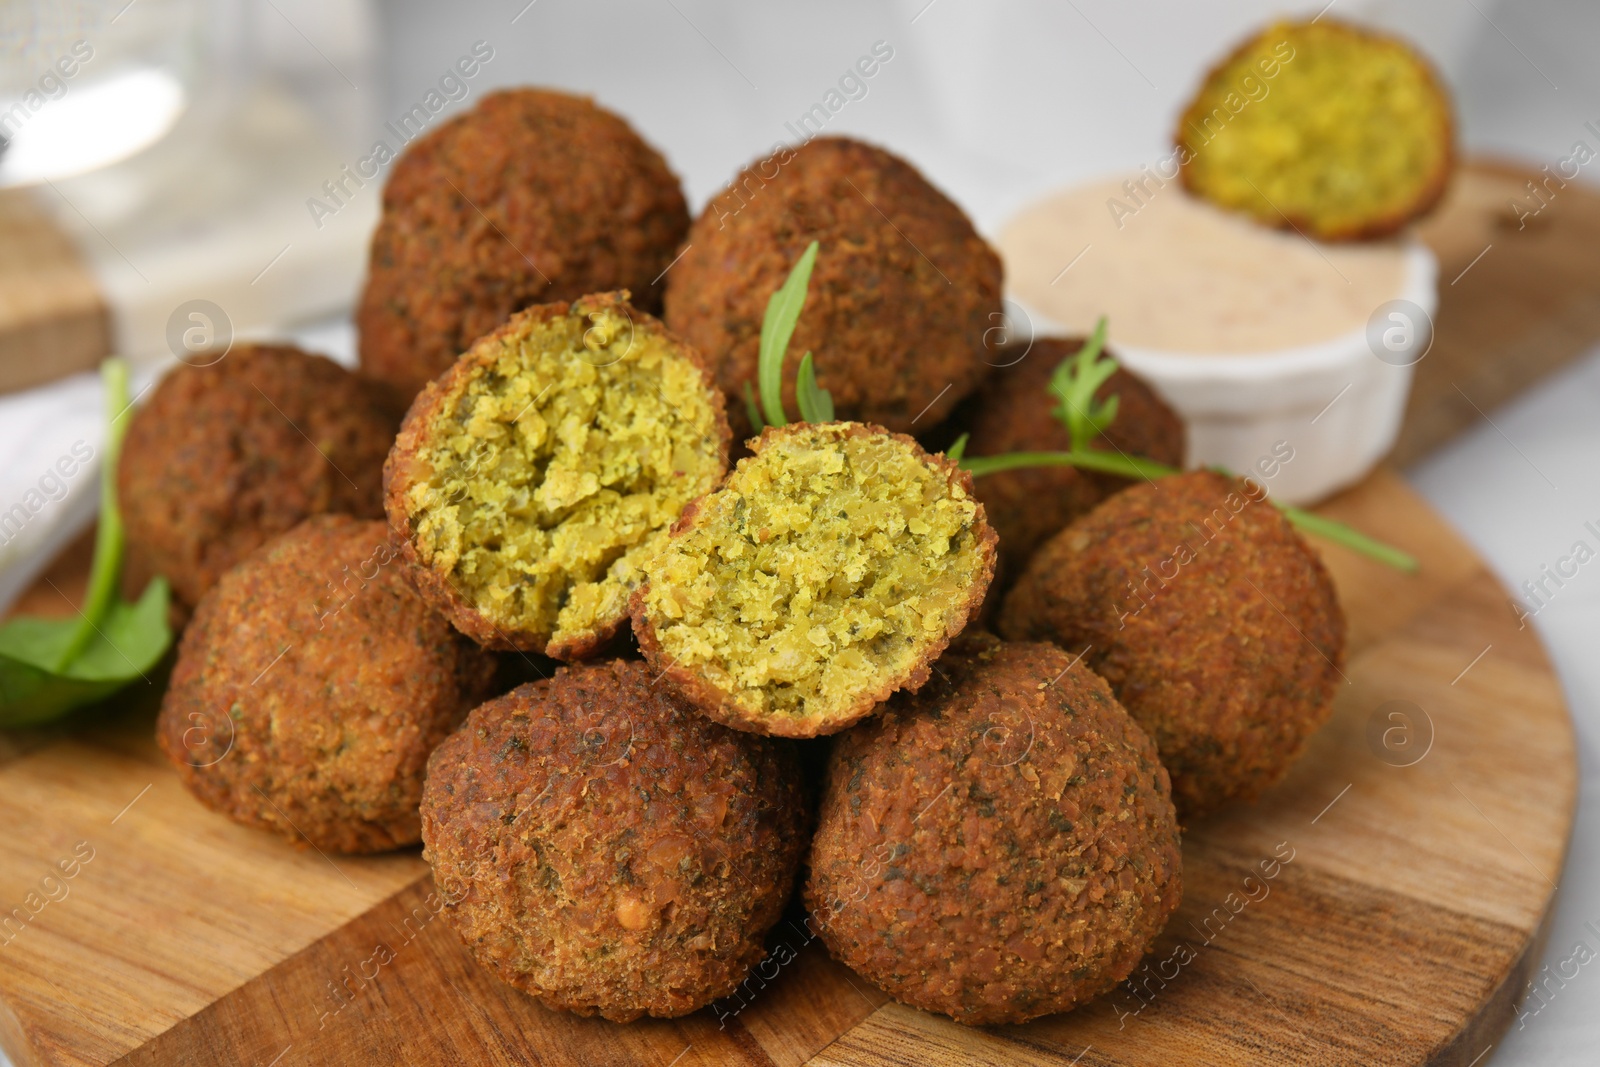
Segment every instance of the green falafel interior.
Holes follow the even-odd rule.
[[[726,470],[726,426],[719,395],[692,354],[651,319],[610,295],[525,312],[462,359],[475,361],[471,373],[447,373],[432,423],[420,439],[404,503],[418,560],[449,582],[494,629],[506,635],[536,635],[553,656],[592,644],[591,637],[620,625],[642,559],[654,552],[687,502],[715,486]]]
[[[854,423],[828,423],[767,430],[721,489],[698,503],[690,519],[653,562],[635,614],[644,620],[641,644],[690,690],[706,710],[734,725],[792,737],[831,733],[870,712],[875,703],[917,678],[980,603],[993,567],[993,537],[964,478],[906,438]]]

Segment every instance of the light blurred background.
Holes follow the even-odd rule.
[[[1313,3],[1074,0],[819,0],[801,5],[727,0],[392,0],[126,0],[52,4],[0,3],[0,221],[29,237],[0,247],[0,336],[0,375],[0,508],[19,496],[68,440],[99,435],[97,389],[84,372],[107,350],[134,357],[144,382],[173,357],[167,334],[176,309],[204,299],[221,313],[207,328],[232,336],[289,335],[349,362],[354,348],[346,313],[359,285],[383,179],[326,190],[432,90],[462,55],[490,56],[441,114],[470,106],[491,88],[532,83],[585,93],[626,116],[679,172],[695,210],[745,163],[765,153],[875,45],[893,54],[826,126],[877,142],[912,160],[990,234],[1031,198],[1068,182],[1153,161],[1168,151],[1176,113],[1204,70],[1245,33],[1276,15],[1328,12],[1405,34],[1437,63],[1455,92],[1464,150],[1539,166],[1565,156],[1600,114],[1600,5],[1591,0],[1341,0]],[[1600,519],[1600,354],[1592,354],[1407,473],[1513,588],[1566,549],[1584,519]],[[1550,947],[1564,957],[1600,916],[1596,738],[1600,733],[1600,578],[1585,573],[1535,620],[1560,669],[1583,743],[1583,804]],[[1600,1041],[1600,975],[1585,972],[1527,1027],[1515,1027],[1484,1063],[1593,1064]],[[48,517],[0,548],[0,607],[93,516],[91,479],[82,479]]]

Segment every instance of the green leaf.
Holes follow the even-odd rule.
[[[752,435],[759,435],[765,428],[766,424],[759,405],[755,397],[751,384],[747,381],[744,385],[744,398],[746,406],[747,416],[751,425]]]
[[[970,433],[962,433],[949,448],[945,449],[945,454],[948,459],[960,466],[970,437]]]
[[[91,641],[61,670],[55,666],[72,639],[81,619],[52,619],[18,618],[0,626],[0,727],[9,728],[31,725],[57,718],[70,710],[100,701],[151,671],[160,661],[172,639],[167,623],[169,594],[165,579],[155,578],[136,604],[114,601],[91,633]]]
[[[1091,336],[1078,352],[1062,361],[1052,375],[1049,390],[1058,400],[1052,414],[1067,428],[1073,452],[1089,450],[1092,441],[1108,429],[1118,414],[1120,398],[1113,396],[1101,401],[1095,398],[1096,391],[1119,369],[1116,359],[1103,355],[1109,321],[1102,315]]]
[[[45,721],[104,698],[156,666],[172,639],[167,623],[168,589],[164,579],[154,579],[136,604],[123,603],[117,596],[125,537],[116,498],[116,471],[123,437],[130,414],[126,363],[114,358],[101,365],[108,411],[108,434],[102,453],[101,510],[92,568],[83,605],[76,618],[44,619],[21,617],[0,625],[0,727],[16,727]]]
[[[809,280],[819,249],[819,242],[812,241],[795,265],[785,282],[769,298],[760,336],[757,383],[766,423],[777,428],[788,424],[788,419],[783,407],[781,392],[783,363],[790,339],[806,300]]]
[[[967,457],[963,455],[967,438],[965,434],[946,452],[975,478],[1010,470],[1055,466],[1067,466],[1131,478],[1153,479],[1178,474],[1179,470],[1146,458],[1103,449],[1086,449],[1067,452],[1018,452],[986,457]],[[1274,500],[1267,498],[1296,527],[1340,544],[1377,561],[1407,573],[1416,573],[1420,565],[1415,558],[1402,550],[1366,535],[1343,523]],[[1225,468],[1213,467],[1218,473],[1230,478],[1237,477]]]
[[[834,410],[831,394],[817,385],[811,352],[807,351],[802,358],[797,375],[797,402],[802,420],[811,423],[833,422]]]

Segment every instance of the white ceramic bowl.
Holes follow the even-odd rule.
[[[1421,310],[1421,316],[1401,307],[1374,316],[1376,325],[1360,328],[1326,342],[1274,352],[1245,354],[1195,354],[1134,347],[1111,340],[1111,349],[1123,364],[1150,383],[1186,421],[1189,466],[1221,465],[1239,474],[1255,473],[1275,497],[1290,503],[1312,503],[1361,479],[1394,446],[1416,361],[1425,355],[1432,338],[1432,319],[1437,307],[1437,261],[1420,239],[1407,241],[1403,289],[1394,296]],[[1275,471],[1265,478],[1264,459]]]

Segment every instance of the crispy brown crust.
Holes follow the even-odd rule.
[[[734,990],[763,955],[763,939],[790,895],[810,819],[795,752],[790,744],[729,731],[698,716],[636,660],[560,668],[552,679],[524,686],[482,706],[432,755],[422,807],[424,841],[448,921],[478,961],[550,1007],[620,1021],[685,1015]]]
[[[731,434],[722,400],[702,354],[655,318],[629,305],[627,292],[590,294],[576,301],[538,305],[525,309],[475,344],[442,375],[428,383],[414,399],[383,467],[383,501],[389,524],[401,546],[409,576],[422,596],[448,617],[455,627],[487,649],[534,652],[565,660],[587,659],[609,648],[627,619],[627,611],[587,634],[561,644],[551,644],[549,634],[523,630],[504,631],[470,604],[454,586],[448,575],[437,572],[421,559],[412,540],[412,522],[404,500],[411,486],[426,475],[415,462],[434,419],[440,416],[451,393],[497,360],[504,339],[517,336],[529,327],[566,317],[576,306],[581,312],[608,311],[626,315],[638,330],[663,338],[674,347],[676,353],[699,372],[713,401],[718,448],[725,464],[731,445]]]
[[[192,608],[228,569],[266,542],[314,514],[341,512],[364,518],[381,518],[381,467],[397,425],[374,387],[332,361],[288,345],[238,344],[214,365],[180,365],[167,374],[131,418],[118,468],[119,495],[133,572],[143,576],[165,575],[179,601]]]
[[[1278,211],[1273,218],[1251,217],[1258,223],[1276,228],[1314,234],[1320,240],[1332,242],[1378,239],[1391,236],[1431,213],[1443,198],[1455,171],[1459,156],[1456,140],[1456,124],[1453,113],[1447,112],[1446,138],[1447,152],[1441,165],[1420,188],[1412,203],[1405,208],[1373,218],[1360,225],[1338,229],[1326,228],[1320,220],[1299,213],[1289,214]],[[1255,34],[1241,42],[1231,53],[1212,67],[1200,81],[1200,88],[1179,119],[1172,141],[1178,148],[1193,155],[1204,147],[1194,143],[1189,134],[1196,116],[1208,113],[1202,105],[1213,80],[1246,55],[1265,34]],[[1407,49],[1431,82],[1434,93],[1448,99],[1449,93],[1442,79],[1427,58],[1415,49]],[[1388,41],[1396,39],[1335,17],[1324,17],[1317,20],[1325,25],[1335,25],[1357,36]],[[1197,187],[1191,167],[1181,164],[1179,176],[1185,192],[1204,198],[1204,191]]]
[[[157,726],[157,741],[192,794],[207,806],[245,824],[278,833],[298,845],[339,853],[376,852],[415,843],[420,839],[419,805],[427,756],[488,690],[495,669],[493,658],[464,639],[417,597],[400,573],[384,523],[318,515],[261,548],[228,573],[201,602],[183,638]]]
[[[975,493],[971,475],[941,453],[928,453],[914,438],[869,424],[845,423],[847,437],[887,436],[907,445],[945,476],[947,484],[963,489],[978,505],[972,530],[982,559],[982,572],[958,618],[953,619],[942,639],[932,644],[904,678],[886,678],[874,689],[860,693],[850,706],[802,719],[766,716],[740,707],[729,693],[686,666],[674,662],[664,652],[644,604],[649,578],[642,581],[630,599],[634,635],[647,662],[700,712],[715,721],[738,730],[789,738],[810,738],[838,733],[874,713],[882,702],[899,690],[916,691],[928,681],[931,665],[983,606],[985,595],[993,579],[997,555],[997,538]],[[751,455],[739,460],[739,468],[753,461],[778,435],[795,432],[807,424],[799,423],[783,428],[768,427],[751,444]],[[690,528],[700,514],[703,497],[687,506],[671,530],[674,538]]]
[[[1002,263],[959,208],[905,161],[877,147],[847,138],[821,137],[748,166],[728,189],[712,198],[689,232],[685,253],[666,275],[665,320],[708,354],[742,437],[748,432],[742,388],[756,378],[761,327],[770,295],[782,284],[812,238],[822,246],[809,285],[805,309],[788,347],[783,377],[785,404],[795,411],[794,372],[804,352],[813,351],[818,384],[832,393],[839,419],[857,419],[902,431],[934,425],[983,379],[989,368],[983,357],[987,333],[1001,320]]]
[[[445,122],[410,145],[396,163],[383,194],[383,216],[373,238],[368,277],[356,315],[362,368],[374,377],[390,382],[406,401],[475,340],[527,305],[575,299],[589,292],[630,288],[648,311],[659,308],[658,274],[670,263],[690,224],[679,182],[661,157],[620,117],[585,98],[547,90],[517,89],[487,94],[475,108]]]
[[[1105,682],[1053,645],[1004,643],[986,634],[962,638],[940,662],[941,677],[918,694],[894,696],[881,716],[837,739],[830,758],[804,894],[814,928],[836,958],[905,1003],[973,1025],[1015,1023],[1071,1008],[1111,988],[1131,972],[1178,904],[1182,889],[1179,839],[1168,779],[1151,741],[1116,701]]]
[[[1129,488],[1106,501],[1042,547],[1003,604],[998,625],[1001,635],[1011,640],[1050,640],[1070,652],[1081,652],[1155,741],[1171,777],[1180,815],[1192,819],[1234,800],[1250,800],[1283,776],[1330,713],[1345,653],[1345,622],[1331,580],[1317,556],[1270,503],[1252,499],[1242,485],[1209,471],[1196,471]]]
[[[967,454],[982,457],[1010,452],[1071,450],[1070,434],[1052,412],[1057,402],[1048,389],[1055,366],[1081,349],[1085,338],[1037,338],[1024,352],[1013,355],[1019,362],[996,369],[974,400]],[[1128,479],[1066,467],[1043,467],[991,474],[976,480],[977,492],[999,537],[1000,549],[1018,575],[1039,546],[1100,501],[1131,484]],[[1119,397],[1118,415],[1097,445],[1181,468],[1185,455],[1185,428],[1178,416],[1144,381],[1126,370],[1118,370],[1096,392],[1097,399]]]

